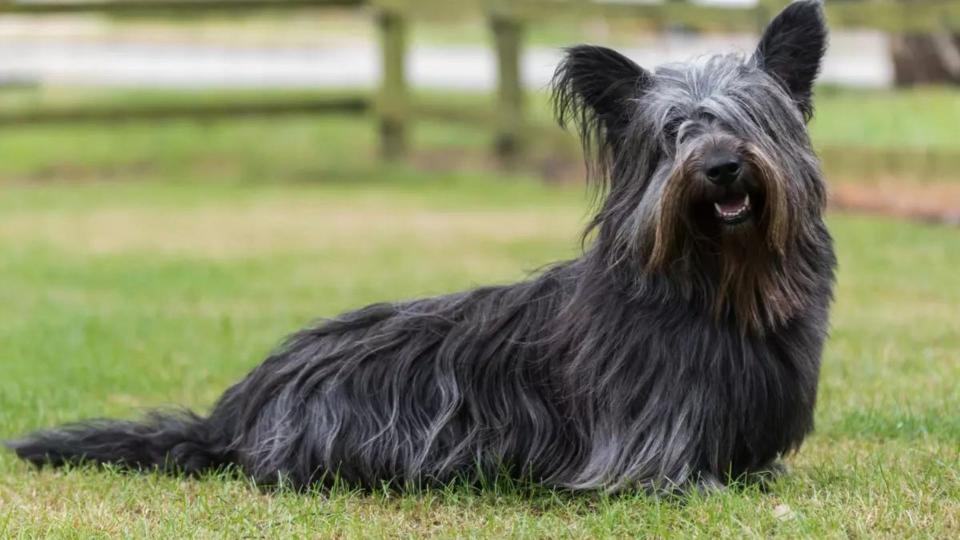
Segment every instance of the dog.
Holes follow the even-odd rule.
[[[827,32],[820,2],[801,0],[788,6],[767,26],[753,55],[720,55],[648,71],[611,49],[583,45],[569,48],[553,79],[553,98],[560,125],[576,124],[588,161],[588,179],[598,191],[597,213],[588,226],[581,256],[552,266],[525,281],[418,300],[370,305],[298,332],[221,397],[207,417],[187,412],[154,412],[141,421],[94,420],[36,433],[6,444],[22,458],[38,466],[84,462],[188,474],[234,465],[262,485],[324,486],[336,481],[362,487],[433,485],[507,475],[562,489],[616,491],[627,489],[671,490],[724,485],[778,468],[782,456],[798,448],[812,428],[822,350],[827,334],[836,260],[824,219],[826,187],[805,126],[813,114],[812,91],[826,45]]]

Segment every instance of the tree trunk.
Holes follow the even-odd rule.
[[[960,35],[943,32],[931,34],[915,34],[897,35],[892,38],[891,48],[894,70],[894,82],[897,87],[902,87],[920,84],[960,84]]]

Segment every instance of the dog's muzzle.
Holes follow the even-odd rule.
[[[715,218],[723,225],[736,225],[751,219],[756,201],[751,199],[749,180],[749,168],[736,142],[728,137],[711,138],[701,152],[701,172],[706,181],[704,192],[705,201],[711,203]]]

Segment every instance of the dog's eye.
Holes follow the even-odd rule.
[[[713,123],[718,121],[718,118],[711,112],[704,110],[699,111],[699,116],[702,121],[708,123]]]
[[[679,133],[683,120],[679,118],[676,118],[669,121],[664,128],[664,134],[667,141],[672,143],[677,142],[678,137]]]

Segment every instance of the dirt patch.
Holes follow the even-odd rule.
[[[925,222],[960,226],[960,183],[937,182],[933,183],[920,183],[901,180],[890,179],[870,182],[843,182],[831,187],[831,207],[840,210],[872,213],[910,219]]]
[[[830,207],[835,210],[868,213],[932,223],[960,226],[960,181],[942,180],[925,182],[895,178],[846,179],[835,181],[839,175],[829,174],[830,182]],[[411,161],[419,170],[446,171],[466,168],[485,171],[496,174],[504,170],[522,171],[541,178],[547,182],[557,184],[583,182],[586,172],[583,162],[579,157],[573,158],[560,156],[555,152],[532,152],[522,162],[511,167],[499,162],[488,152],[457,151],[418,151]],[[576,151],[570,154],[580,156]]]
[[[107,254],[136,250],[197,255],[214,258],[240,257],[292,249],[346,249],[361,250],[370,245],[414,244],[441,249],[452,248],[465,242],[511,243],[527,239],[573,239],[579,226],[576,212],[553,212],[546,210],[521,210],[424,211],[402,208],[368,208],[348,209],[323,204],[262,202],[244,208],[202,207],[188,210],[159,208],[120,209],[99,209],[79,214],[37,211],[11,214],[0,218],[0,239],[11,241],[35,241],[86,253]]]

